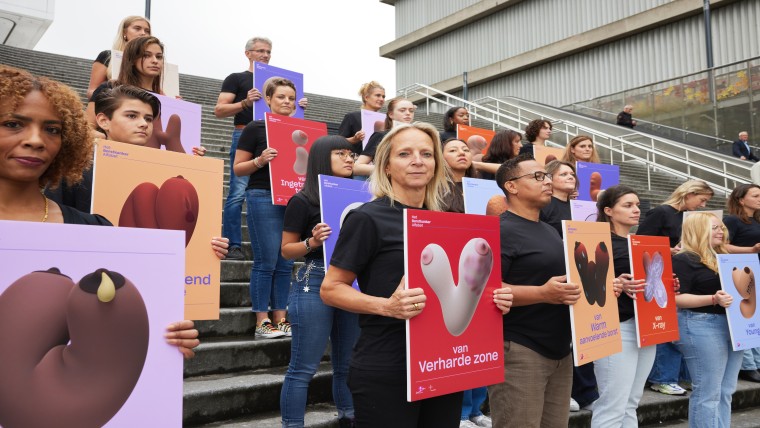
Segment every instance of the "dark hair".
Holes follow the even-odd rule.
[[[470,178],[477,178],[480,176],[477,171],[472,162],[470,166],[466,169],[464,176]],[[442,143],[442,151],[444,151],[447,144],[454,141],[458,141],[463,143],[467,146],[466,142],[460,139],[456,138],[449,138]]]
[[[98,92],[93,101],[95,105],[95,115],[102,113],[111,120],[113,117],[113,113],[127,100],[132,99],[144,102],[151,107],[154,119],[160,115],[161,106],[160,102],[156,96],[149,92],[140,88],[129,85],[119,85],[112,88],[106,88]],[[105,133],[98,125],[98,131]]]
[[[300,192],[311,204],[319,206],[319,189],[318,174],[333,176],[331,155],[333,150],[345,150],[352,151],[352,145],[342,136],[333,135],[331,136],[323,136],[314,141],[310,149],[307,164],[307,171],[304,186]]]
[[[740,184],[732,191],[726,202],[727,210],[729,214],[737,216],[743,223],[747,224],[751,223],[750,219],[745,212],[740,202],[752,188],[756,188],[760,189],[760,186],[756,184]],[[752,217],[755,221],[760,222],[760,210],[756,210]]]
[[[544,125],[547,124],[551,130],[553,127],[550,121],[542,119],[535,119],[528,123],[525,129],[525,136],[528,142],[532,143],[535,141]]]
[[[517,136],[522,140],[522,135],[518,132],[511,130],[503,130],[496,133],[492,139],[486,153],[482,158],[483,162],[496,163],[502,163],[512,158],[513,154],[512,142]]]
[[[597,208],[597,222],[609,222],[612,229],[612,225],[610,219],[603,210],[606,208],[613,208],[618,201],[624,196],[628,194],[635,194],[638,198],[638,193],[631,187],[624,185],[616,185],[608,188],[602,192],[599,196],[596,204]]]
[[[284,78],[275,78],[266,82],[265,97],[269,97],[273,96],[275,92],[277,87],[286,86],[291,88],[297,92],[295,85],[291,80]]]
[[[467,110],[465,107],[455,106],[448,109],[444,115],[443,120],[443,127],[444,131],[449,132],[456,132],[456,126],[453,122],[452,119],[458,110],[463,109]]]
[[[159,39],[153,36],[142,36],[129,41],[126,45],[124,49],[120,71],[115,83],[119,85],[124,84],[140,87],[141,81],[140,75],[137,69],[138,61],[143,61],[145,52],[148,45],[157,44],[160,46],[162,53],[164,52],[164,46]],[[161,94],[162,90],[163,68],[160,74],[154,78],[150,90],[155,93]]]
[[[519,164],[526,161],[531,161],[535,160],[532,155],[526,154],[521,154],[513,158],[508,160],[500,166],[496,173],[495,180],[500,189],[504,192],[506,197],[509,198],[509,195],[504,186],[506,182],[516,177],[519,169]]]

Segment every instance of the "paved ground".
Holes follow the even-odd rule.
[[[756,428],[760,427],[760,408],[752,408],[739,411],[734,411],[732,415],[731,428]],[[651,428],[655,427],[666,428],[688,428],[688,422],[685,420],[681,420],[677,421],[673,421],[665,423],[650,425],[645,425],[640,428]]]

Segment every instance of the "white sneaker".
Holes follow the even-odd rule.
[[[575,400],[572,398],[570,398],[570,406],[569,411],[572,412],[576,412],[580,411],[580,407],[576,400]]]
[[[272,322],[268,319],[264,319],[260,325],[256,326],[255,331],[255,338],[275,338],[287,335],[273,326]]]
[[[488,428],[492,428],[492,420],[490,417],[483,415],[478,415],[480,416],[471,417],[470,420],[473,423],[477,426],[480,427]]]
[[[688,392],[676,383],[671,383],[669,384],[654,384],[650,385],[650,389],[654,391],[669,395],[684,395]]]
[[[460,424],[459,427],[462,428],[479,428],[479,426],[469,420],[460,420]]]

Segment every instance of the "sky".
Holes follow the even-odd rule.
[[[394,7],[375,0],[276,0],[267,2],[258,0],[152,0],[151,5],[151,21],[153,33],[164,43],[167,62],[178,64],[180,73],[223,79],[229,74],[247,69],[248,63],[244,53],[245,41],[254,36],[269,37],[273,42],[271,65],[303,73],[305,92],[359,100],[358,90],[362,83],[375,80],[385,86],[389,99],[395,92],[395,61],[379,57],[379,47],[394,40]],[[55,0],[55,19],[33,50],[94,59],[101,50],[110,49],[120,21],[127,15],[145,15],[145,2],[141,0]]]

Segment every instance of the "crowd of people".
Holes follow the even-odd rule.
[[[230,161],[230,191],[224,206],[223,238],[211,237],[211,250],[221,259],[242,259],[241,206],[245,202],[253,254],[250,287],[256,339],[291,336],[291,356],[280,398],[283,427],[303,427],[309,384],[329,343],[333,370],[333,396],[341,427],[567,427],[569,410],[584,407],[592,410],[592,427],[637,427],[636,411],[647,381],[654,390],[670,394],[687,393],[678,383],[690,380],[689,425],[696,427],[730,426],[731,397],[739,376],[760,382],[760,351],[732,352],[725,312],[733,298],[721,290],[716,268],[718,253],[760,253],[760,185],[740,185],[730,194],[724,220],[706,212],[684,218],[683,213],[703,207],[715,193],[704,181],[688,180],[640,223],[640,199],[635,190],[622,184],[606,189],[597,200],[597,221],[609,223],[623,351],[580,367],[573,368],[569,309],[581,297],[581,288],[567,279],[560,221],[570,219],[570,201],[577,193],[576,161],[600,162],[592,137],[579,135],[570,141],[562,158],[543,165],[532,158],[533,146],[543,146],[551,139],[552,123],[541,118],[527,123],[524,136],[512,130],[497,131],[484,155],[456,136],[456,124],[469,124],[469,113],[465,107],[452,107],[444,116],[443,131],[414,120],[415,105],[399,97],[388,102],[384,126],[371,135],[365,147],[360,112],[347,112],[338,134],[317,139],[310,149],[304,187],[284,207],[272,205],[269,164],[278,161],[278,151],[268,146],[264,121],[253,121],[251,104],[263,97],[274,115],[289,115],[297,105],[308,107],[308,99],[296,100],[295,84],[286,78],[273,81],[264,91],[253,87],[252,62],[270,62],[273,42],[258,36],[244,44],[250,68],[225,78],[214,112],[219,117],[234,116]],[[102,52],[93,64],[86,110],[73,90],[60,83],[0,65],[0,219],[112,226],[108,220],[89,211],[87,178],[95,136],[145,146],[156,131],[153,120],[160,114],[160,102],[151,92],[161,94],[164,49],[144,17],[127,17],[120,25],[113,48],[124,51],[119,76],[111,76],[110,50]],[[421,288],[404,289],[404,208],[464,212],[462,181],[464,177],[493,179],[504,194],[500,217],[502,286],[492,294],[493,305],[503,314],[505,378],[504,383],[412,402],[406,402],[405,322],[426,310],[426,296]],[[631,276],[627,237],[638,226],[637,234],[669,237],[676,283],[680,341],[651,347],[637,347],[633,301],[644,288],[644,280]],[[374,199],[347,214],[329,266],[324,266],[322,246],[336,226],[321,222],[318,174],[347,178],[366,177]],[[182,320],[168,327],[167,340],[189,358],[199,342],[192,321]],[[374,80],[360,87],[361,108],[378,113],[385,105],[385,89]],[[490,417],[482,414],[485,400],[489,399]],[[293,272],[295,259],[305,261]]]

